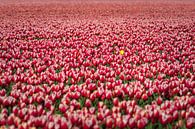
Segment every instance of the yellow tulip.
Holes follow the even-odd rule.
[[[120,50],[120,55],[123,55],[124,54],[124,50]]]
[[[5,129],[5,126],[0,126],[0,129]]]

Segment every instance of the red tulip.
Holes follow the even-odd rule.
[[[193,117],[189,117],[191,118],[188,118],[186,122],[186,127],[189,129],[193,129],[191,128],[195,127],[195,118]]]
[[[141,119],[137,121],[137,127],[141,129],[145,127],[146,126],[148,122],[147,118],[141,118]]]
[[[130,128],[134,128],[136,126],[136,122],[135,118],[131,118],[129,119],[129,123],[128,123]]]

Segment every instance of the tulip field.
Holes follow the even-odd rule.
[[[195,0],[134,0],[71,0],[0,0],[0,129],[195,129]]]

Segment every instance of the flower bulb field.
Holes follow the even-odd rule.
[[[0,0],[0,129],[195,129],[195,0],[190,0],[81,0],[30,0]]]

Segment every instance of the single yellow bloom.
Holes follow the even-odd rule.
[[[5,129],[5,126],[0,126],[0,129]]]
[[[30,129],[36,129],[36,127],[30,127]]]
[[[123,55],[124,54],[124,50],[120,50],[120,55]]]

